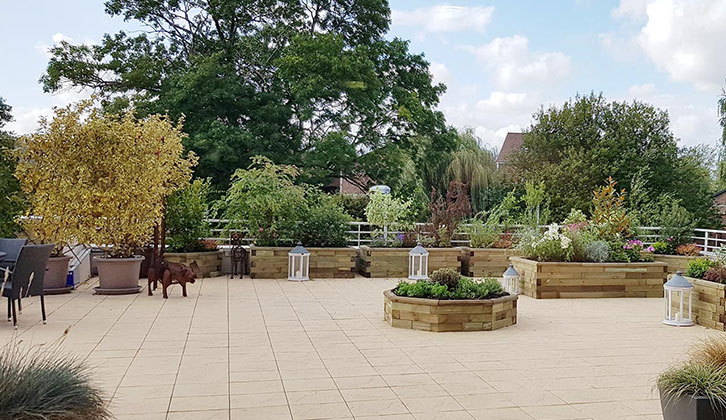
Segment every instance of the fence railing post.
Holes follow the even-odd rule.
[[[704,252],[707,253],[709,252],[709,232],[707,229],[704,234]]]

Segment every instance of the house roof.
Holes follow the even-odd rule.
[[[499,152],[498,156],[496,160],[497,163],[506,163],[511,155],[521,149],[523,142],[523,133],[517,133],[509,132],[506,136],[503,144]]]

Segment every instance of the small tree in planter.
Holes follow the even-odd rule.
[[[96,291],[103,293],[139,292],[138,276],[141,259],[133,256],[135,247],[149,242],[154,226],[162,217],[164,199],[172,192],[188,183],[196,158],[193,154],[184,158],[181,123],[174,125],[166,116],[152,115],[142,120],[136,119],[131,111],[121,116],[105,115],[89,100],[55,110],[53,121],[42,119],[39,130],[21,142],[24,157],[18,165],[17,177],[33,176],[32,182],[37,200],[49,200],[56,206],[46,211],[58,218],[58,225],[63,224],[63,236],[84,243],[99,246],[107,255],[98,259],[100,287]],[[44,172],[31,170],[37,166],[53,169]]]
[[[370,196],[370,200],[365,209],[365,213],[368,223],[384,230],[374,230],[371,234],[372,241],[371,246],[389,246],[398,247],[402,245],[403,237],[390,235],[388,231],[389,227],[399,227],[408,223],[409,210],[411,206],[411,201],[403,200],[381,192],[377,191]]]

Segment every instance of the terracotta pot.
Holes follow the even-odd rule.
[[[711,405],[708,399],[704,397],[694,397],[690,395],[684,395],[677,398],[668,399],[661,391],[661,404],[664,420],[722,420],[726,419],[726,407],[721,407],[717,409]]]
[[[44,278],[44,294],[53,294],[68,293],[71,291],[72,287],[66,285],[66,280],[68,272],[71,256],[61,256],[57,257],[52,257],[48,260],[46,272]]]
[[[142,255],[129,258],[117,258],[95,257],[99,276],[99,286],[95,288],[96,293],[101,294],[127,294],[140,292],[139,279],[140,266],[144,258]]]

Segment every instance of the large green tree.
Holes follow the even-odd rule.
[[[12,236],[18,231],[18,226],[14,220],[17,215],[19,215],[22,209],[22,199],[18,181],[13,175],[15,168],[16,160],[12,154],[15,144],[15,136],[10,132],[4,129],[5,125],[13,119],[11,113],[12,109],[0,96],[0,237],[7,237]]]
[[[593,190],[611,176],[618,182],[618,186],[630,191],[637,180],[639,200],[645,206],[660,200],[665,196],[678,201],[699,218],[711,218],[712,199],[709,189],[709,173],[707,165],[700,159],[698,150],[685,149],[679,150],[676,139],[670,131],[668,113],[641,102],[609,102],[601,95],[590,94],[567,101],[563,105],[542,109],[534,115],[534,123],[524,135],[522,149],[514,158],[516,169],[523,179],[544,182],[554,219],[562,220],[573,207],[587,212],[591,204]]]
[[[106,13],[143,24],[148,30],[139,34],[107,34],[98,45],[74,45],[63,41],[53,49],[46,73],[41,79],[45,90],[53,92],[71,85],[92,88],[106,99],[110,109],[127,107],[131,102],[140,113],[167,112],[174,118],[185,115],[186,146],[201,156],[196,175],[213,178],[216,185],[224,188],[235,169],[247,167],[251,156],[264,155],[276,162],[302,165],[301,180],[323,183],[327,177],[340,174],[357,183],[362,172],[379,182],[397,176],[396,165],[386,164],[386,157],[410,150],[410,138],[420,132],[436,139],[434,150],[451,148],[452,139],[442,114],[434,110],[445,87],[434,83],[424,56],[409,52],[407,41],[383,38],[389,27],[390,11],[387,0],[110,0],[106,2]]]

